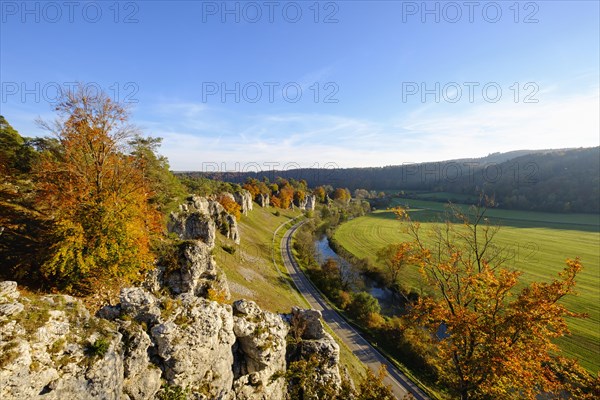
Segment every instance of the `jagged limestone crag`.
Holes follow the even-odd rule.
[[[152,277],[151,282],[148,286],[156,291],[161,287],[167,287],[175,294],[191,293],[197,296],[207,296],[212,288],[214,292],[223,294],[226,299],[230,297],[229,289],[224,274],[217,266],[211,252],[214,247],[217,227],[227,227],[226,232],[229,237],[239,244],[240,240],[237,224],[235,217],[227,213],[217,201],[195,196],[191,196],[188,201],[180,206],[178,212],[171,213],[168,225],[169,231],[176,234],[183,241],[178,245],[177,266],[160,266]]]
[[[0,363],[0,399],[38,398],[63,400],[98,399],[154,399],[167,387],[185,388],[193,399],[276,400],[286,398],[285,372],[289,363],[316,355],[321,361],[316,379],[339,388],[339,347],[323,329],[317,311],[294,309],[291,314],[280,315],[261,310],[253,301],[240,300],[229,306],[187,293],[175,297],[159,297],[142,288],[123,288],[118,306],[108,306],[97,314],[110,320],[91,316],[80,302],[71,297],[58,295],[23,299],[24,311],[0,315],[0,341],[2,348]],[[19,298],[14,282],[1,282],[0,286],[3,290],[0,303],[5,304]],[[291,340],[288,335],[300,335]]]
[[[310,211],[308,210],[313,210],[315,209],[316,201],[316,196],[311,194],[306,194],[304,198],[301,200],[299,199],[295,200],[294,204],[300,209],[303,210]]]
[[[198,241],[185,241],[178,245],[178,268],[163,272],[160,285],[167,287],[175,294],[192,293],[195,295],[206,297],[211,289],[216,292],[223,293],[227,299],[230,296],[227,282],[224,274],[217,265],[209,247],[205,243]]]
[[[240,300],[233,303],[234,321],[234,330],[237,340],[234,349],[235,356],[234,373],[236,378],[234,389],[237,399],[253,399],[278,400],[284,398],[285,390],[285,384],[284,373],[286,369],[286,338],[289,328],[283,318],[279,315],[263,311],[253,301]],[[257,387],[261,388],[261,397],[256,396]]]
[[[269,206],[270,204],[270,197],[268,194],[264,194],[260,193],[256,196],[256,201],[260,206],[264,208]]]
[[[233,193],[234,198],[236,202],[240,205],[242,214],[247,215],[253,209],[252,198],[251,193],[245,189],[240,191]]]
[[[168,225],[169,231],[177,234],[181,239],[200,240],[204,241],[211,249],[214,247],[216,235],[216,229],[219,229],[235,241],[236,245],[240,243],[240,239],[237,224],[231,216],[218,201],[197,196],[192,196],[187,199],[186,203],[181,204],[178,211],[171,213]],[[229,195],[233,200],[233,195]]]
[[[307,210],[314,210],[316,205],[316,197],[315,195],[307,194],[306,197],[306,204],[304,209]]]
[[[288,347],[286,356],[288,363],[300,360],[300,359],[307,360],[316,355],[320,362],[315,379],[324,385],[327,385],[338,390],[341,388],[341,378],[339,368],[339,355],[340,351],[339,346],[331,336],[330,334],[325,331],[321,321],[321,313],[316,310],[304,310],[297,307],[293,307],[290,317],[291,334],[295,340]]]
[[[189,399],[252,400],[282,400],[288,397],[285,373],[291,362],[316,356],[319,360],[319,368],[314,379],[335,388],[340,388],[339,348],[331,336],[324,331],[319,312],[294,308],[291,314],[281,315],[262,310],[253,301],[239,300],[230,305],[209,300],[211,290],[229,296],[227,281],[211,255],[218,224],[214,221],[223,218],[223,209],[217,202],[192,196],[171,218],[169,229],[180,237],[176,266],[158,266],[145,288],[135,287],[121,289],[119,305],[103,307],[95,316],[91,316],[81,302],[69,296],[20,296],[16,282],[0,282],[0,396],[1,400],[31,398],[70,400],[100,399],[105,400],[142,400],[157,399],[174,388],[185,390]]]
[[[5,399],[43,398],[60,400],[91,399],[112,399],[119,400],[123,398],[125,373],[124,371],[122,337],[114,325],[90,316],[84,306],[72,297],[59,295],[30,298],[22,298],[23,309],[15,313],[8,314],[4,311],[0,313],[0,398]],[[0,303],[5,304],[18,296],[18,292],[12,291],[0,297]],[[16,288],[16,282],[1,282],[0,288]]]

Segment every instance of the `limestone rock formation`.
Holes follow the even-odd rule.
[[[330,334],[325,331],[321,322],[321,313],[316,310],[304,310],[294,307],[290,318],[291,332],[293,336],[294,342],[289,346],[287,355],[288,363],[302,359],[309,360],[314,354],[320,361],[316,379],[322,384],[331,386],[339,390],[341,387],[341,377],[339,367],[339,356],[340,351],[339,346],[331,336]]]
[[[244,215],[248,215],[248,212],[252,210],[253,209],[252,198],[250,192],[246,190],[242,190],[238,192],[236,192],[232,195],[234,196],[236,202],[240,205],[241,209],[241,211]]]
[[[0,283],[0,317],[5,316],[10,316],[22,312],[24,308],[23,304],[22,304],[17,301],[20,296],[20,294],[17,289],[17,283],[13,281],[4,281]]]
[[[193,393],[203,394],[209,398],[222,398],[231,390],[233,382],[233,355],[231,349],[236,340],[233,331],[233,317],[231,307],[188,294],[180,297],[181,301],[165,321],[151,328],[151,336],[156,346],[161,365],[163,369],[163,377],[170,385],[186,388]]]
[[[229,299],[229,288],[223,272],[218,267],[212,255],[209,246],[199,241],[187,241],[180,244],[178,250],[178,268],[168,271],[163,271],[163,279],[164,285],[170,289],[173,294],[192,293],[197,296],[207,297],[210,288],[225,295]]]
[[[84,399],[110,399],[121,400],[123,391],[123,356],[121,342],[122,335],[113,327],[98,323],[96,318],[91,317],[81,303],[68,296],[47,296],[24,300],[24,309],[20,314],[0,315],[0,399],[15,399],[36,398],[43,394],[45,399],[67,400]],[[16,294],[10,289],[16,287],[14,282],[1,282],[0,287],[2,292],[14,298]]]
[[[69,296],[19,297],[15,282],[0,282],[0,302],[20,300],[24,308],[23,312],[0,316],[0,399],[44,398],[60,400],[91,399],[140,400],[154,399],[172,389],[186,390],[190,398],[234,400],[283,400],[287,395],[285,372],[290,362],[318,356],[319,368],[314,379],[331,387],[340,387],[339,347],[324,330],[317,311],[294,308],[291,314],[280,315],[261,310],[255,302],[243,300],[235,301],[232,306],[211,301],[188,292],[176,296],[156,295],[140,287],[126,288],[121,291],[119,305],[106,307],[97,314],[109,320],[91,316],[82,303]]]
[[[207,244],[209,248],[213,248],[215,244],[216,232],[216,225],[214,220],[208,212],[204,212],[204,208],[196,208],[196,202],[192,202],[180,206],[180,212],[171,214],[170,220],[168,226],[168,230],[176,234],[183,240],[200,240]],[[208,209],[208,204],[206,208]]]
[[[240,238],[238,226],[237,222],[235,217],[231,215],[227,215],[227,221],[228,225],[227,236],[228,238],[233,240],[235,244],[240,244]]]
[[[148,354],[148,350],[152,345],[151,339],[139,324],[129,321],[125,321],[121,323],[121,329],[125,351],[124,352],[124,371],[123,392],[128,396],[130,400],[139,400],[152,398],[159,391],[161,384],[161,369],[151,363]]]
[[[259,193],[256,197],[256,202],[262,207],[268,207],[270,204],[270,198],[268,194],[261,194]]]
[[[187,199],[186,203],[180,205],[178,211],[171,213],[168,225],[169,231],[174,233],[184,240],[200,240],[207,244],[211,250],[214,246],[216,237],[216,229],[219,229],[223,233],[234,240],[238,244],[240,243],[239,234],[237,223],[233,217],[226,211],[220,203],[215,200],[197,196],[192,196]],[[228,196],[235,202],[235,199],[233,195],[229,193],[222,194]]]
[[[295,200],[294,204],[300,209],[310,211],[308,210],[313,210],[315,209],[316,201],[316,196],[311,194],[306,194],[306,195],[303,200]]]
[[[211,253],[215,245],[216,227],[224,229],[228,237],[239,245],[240,239],[237,223],[234,217],[226,212],[222,206],[216,201],[192,195],[187,202],[179,206],[179,212],[171,213],[168,229],[185,241],[179,245],[177,258],[178,264],[175,268],[172,266],[159,268],[153,277],[153,283],[149,285],[156,291],[163,285],[169,288],[175,294],[192,293],[198,296],[206,296],[210,288],[222,294],[228,299],[230,295],[228,285],[223,273],[217,266]]]
[[[285,390],[285,382],[283,374],[286,368],[286,338],[289,328],[283,318],[279,315],[263,311],[252,301],[240,300],[233,303],[234,321],[234,332],[237,338],[237,345],[234,369],[236,380],[234,384],[234,391],[238,400],[247,399],[270,399],[276,400],[284,398]],[[261,390],[257,392],[256,388],[260,386]]]
[[[306,197],[306,201],[305,210],[314,210],[316,205],[317,199],[316,201],[316,196],[311,194],[307,194]]]

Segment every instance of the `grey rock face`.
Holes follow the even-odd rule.
[[[122,289],[120,293],[120,308],[123,314],[131,316],[139,322],[143,322],[149,324],[154,324],[161,320],[161,312],[159,307],[160,303],[152,294],[141,288],[135,287]]]
[[[233,240],[236,244],[240,244],[240,237],[238,227],[238,225],[235,217],[231,215],[227,215],[228,231],[227,237]]]
[[[304,210],[310,211],[315,209],[316,201],[316,196],[311,194],[306,194],[304,199],[301,201],[295,201],[295,204],[299,209]]]
[[[28,301],[23,312],[31,316],[26,320],[14,319],[14,315],[0,315],[0,345],[4,360],[0,365],[0,399],[15,399],[36,398],[43,393],[45,399],[67,400],[84,399],[111,399],[120,400],[123,390],[123,360],[121,342],[121,336],[114,327],[102,326],[98,331],[87,328],[93,319],[79,302],[66,296],[49,296]],[[91,344],[100,342],[105,346],[104,351],[95,353],[89,349]],[[5,282],[1,287],[5,289],[7,286]]]
[[[210,252],[214,247],[217,227],[226,230],[227,236],[239,245],[240,239],[237,221],[216,201],[196,196],[192,196],[183,204],[179,208],[179,212],[170,214],[169,230],[177,234],[181,239],[188,240],[180,245],[179,249],[177,269],[158,268],[153,277],[149,281],[147,286],[157,292],[163,284],[171,289],[174,294],[191,293],[200,296],[206,296],[209,289],[214,289],[229,298],[229,289],[224,275],[217,266]],[[228,194],[232,199],[234,195]]]
[[[11,281],[4,281],[0,283],[0,317],[5,316],[9,316],[18,314],[24,310],[24,305],[20,303],[16,300],[19,298],[20,294],[17,289],[17,282]]]
[[[151,330],[151,336],[157,348],[158,355],[162,360],[163,376],[169,384],[187,388],[192,392],[201,393],[211,398],[219,398],[226,392],[230,391],[233,383],[233,356],[231,349],[235,341],[235,336],[233,332],[233,317],[231,307],[186,294],[180,297],[181,303],[174,313],[164,322],[155,326]]]
[[[191,196],[186,203],[180,205],[178,212],[171,213],[170,220],[168,225],[169,231],[175,233],[183,240],[200,240],[206,243],[211,249],[215,246],[216,230],[219,229],[238,244],[240,243],[240,239],[238,227],[234,217],[227,213],[221,204],[214,200],[196,196]],[[244,206],[246,211],[252,209],[251,203],[247,202],[249,194],[246,190],[247,195],[241,194],[239,200],[245,204]],[[229,193],[221,194],[228,197],[233,201],[237,201],[233,194]]]
[[[124,322],[121,331],[123,335],[124,350],[124,378],[123,391],[132,400],[143,400],[153,398],[160,388],[161,384],[161,370],[150,362],[148,351],[152,344],[150,338],[140,325],[129,322]]]
[[[215,244],[216,232],[216,224],[209,216],[198,211],[183,211],[179,213],[172,213],[169,225],[169,231],[177,234],[182,240],[200,240],[207,244],[211,248],[213,248]]]
[[[119,305],[104,309],[98,313],[112,320],[108,321],[92,317],[79,301],[67,296],[47,296],[23,301],[25,314],[43,316],[33,324],[29,319],[27,325],[16,314],[0,316],[0,349],[4,360],[0,365],[0,399],[40,398],[58,400],[100,399],[129,400],[153,400],[162,391],[161,384],[185,389],[193,399],[250,400],[280,400],[286,398],[287,392],[284,376],[288,363],[317,356],[320,364],[314,379],[324,384],[340,387],[339,347],[323,329],[318,311],[295,308],[290,315],[279,315],[261,310],[253,301],[239,300],[231,306],[200,298],[190,291],[175,297],[158,297],[143,288],[125,288],[121,292]],[[15,283],[0,283],[2,301],[18,299]],[[205,250],[207,245],[197,242]],[[289,345],[289,335],[294,336]]]
[[[308,360],[314,355],[320,360],[317,376],[314,378],[321,383],[327,385],[331,385],[339,390],[341,387],[341,378],[339,368],[339,346],[331,336],[324,329],[321,320],[321,313],[316,310],[305,310],[294,307],[290,316],[290,332],[293,337],[295,343],[289,347],[287,356],[290,363],[301,359]]]
[[[316,197],[315,195],[307,194],[306,197],[306,201],[305,210],[314,210],[316,205]]]
[[[283,399],[285,392],[285,381],[282,375],[286,368],[285,356],[286,352],[286,338],[289,328],[280,315],[262,311],[253,301],[240,300],[233,303],[234,323],[234,332],[237,338],[237,356],[234,365],[234,373],[236,377],[234,384],[234,391],[238,399]]]
[[[178,268],[172,271],[165,271],[163,279],[165,286],[169,287],[174,294],[192,293],[198,296],[207,296],[210,288],[224,293],[228,299],[229,295],[229,289],[224,275],[215,262],[210,249],[207,245],[199,241],[183,242],[179,247],[178,264]]]
[[[252,210],[253,208],[251,193],[246,190],[241,190],[240,192],[236,192],[233,194],[236,202],[240,205],[241,209],[241,211],[244,215],[248,215],[248,212]]]
[[[270,204],[270,196],[267,194],[258,194],[256,197],[256,202],[262,207],[268,207]]]
[[[291,316],[291,325],[300,338],[306,340],[315,340],[322,339],[325,335],[325,331],[321,321],[322,316],[320,311],[311,309],[301,309],[293,306]]]

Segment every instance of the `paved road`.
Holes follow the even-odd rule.
[[[374,348],[333,309],[328,304],[300,269],[291,252],[293,234],[303,222],[299,222],[289,229],[282,238],[281,247],[281,254],[286,268],[298,289],[314,309],[321,311],[324,320],[335,333],[361,361],[375,372],[379,369],[380,364],[386,364],[388,373],[385,383],[391,387],[398,400],[410,392],[418,400],[429,399],[422,391]]]

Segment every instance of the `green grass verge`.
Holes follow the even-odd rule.
[[[490,210],[489,215],[493,222],[503,225],[496,238],[496,245],[506,246],[513,256],[508,266],[524,272],[522,282],[546,281],[557,276],[558,272],[564,268],[566,258],[580,257],[584,268],[577,280],[578,296],[570,296],[563,301],[571,311],[587,313],[590,318],[582,319],[569,319],[569,325],[573,334],[557,341],[565,355],[579,359],[582,365],[595,375],[600,369],[600,238],[597,215],[539,213],[522,211]],[[335,240],[356,257],[368,259],[377,266],[376,251],[387,244],[410,240],[402,225],[391,211],[380,211],[352,220],[340,226],[334,234]],[[443,203],[410,200],[405,202],[412,206],[411,218],[422,221],[425,229],[433,223],[426,221],[439,220],[442,216]],[[407,288],[417,291],[428,291],[422,286],[418,270],[408,269],[403,274],[404,284]]]
[[[261,308],[274,312],[289,312],[292,306],[298,305],[298,299],[290,288],[286,279],[280,275],[273,266],[272,259],[272,243],[273,231],[280,225],[300,215],[298,211],[280,210],[280,216],[274,216],[274,208],[263,208],[256,206],[247,216],[242,216],[238,227],[242,243],[238,245],[218,234],[217,242],[213,253],[218,266],[223,269],[228,279],[233,301],[242,298],[255,301]],[[235,248],[233,255],[225,249],[229,246]]]

